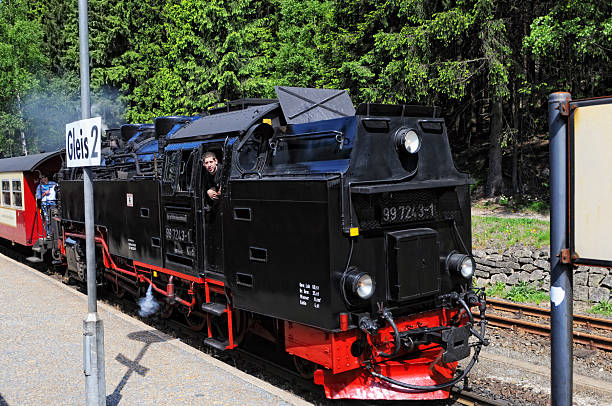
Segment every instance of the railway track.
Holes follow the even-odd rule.
[[[463,390],[456,388],[451,389],[451,394],[450,399],[454,401],[459,404],[469,406],[507,406],[507,402],[492,400],[474,392]]]
[[[550,322],[544,324],[524,319],[524,316],[538,317],[550,321],[550,310],[548,309],[535,306],[512,302],[503,301],[498,299],[487,298],[487,307],[492,310],[512,313],[512,316],[505,316],[497,313],[487,312],[487,318],[490,325],[506,328],[517,328],[535,334],[545,336],[550,336]],[[574,342],[588,346],[592,348],[596,348],[608,351],[612,351],[612,337],[593,333],[594,330],[612,331],[612,320],[583,315],[574,314],[574,325],[573,338]]]

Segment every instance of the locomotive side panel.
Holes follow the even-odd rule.
[[[94,220],[96,225],[104,227],[107,231],[109,250],[111,254],[156,265],[162,267],[162,242],[160,237],[159,204],[159,182],[152,180],[127,181],[121,180],[100,180],[94,182],[94,205],[95,209]],[[64,220],[69,220],[79,223],[84,223],[83,188],[81,181],[61,181],[62,213]]]
[[[231,180],[231,202],[224,216],[225,254],[226,278],[233,291],[234,306],[246,310],[326,329],[337,329],[337,310],[331,301],[334,293],[330,277],[330,227],[337,227],[329,217],[329,200],[338,200],[337,188],[333,187],[334,181],[327,179],[278,180]]]

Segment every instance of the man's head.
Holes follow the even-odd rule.
[[[209,151],[204,154],[203,165],[210,174],[215,174],[217,170],[218,166],[218,162],[215,154],[214,153]]]
[[[46,175],[42,175],[41,178],[41,183],[46,185],[47,183],[48,185],[48,177]]]

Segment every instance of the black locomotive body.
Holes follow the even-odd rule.
[[[471,291],[471,279],[475,265],[471,256],[470,179],[454,168],[444,123],[433,108],[369,104],[353,109],[346,93],[333,90],[278,88],[279,100],[244,100],[195,118],[179,117],[158,118],[155,125],[126,126],[109,137],[104,166],[94,170],[95,215],[99,280],[108,283],[118,295],[128,291],[137,296],[149,285],[164,299],[163,318],[179,308],[192,328],[203,331],[205,342],[219,349],[235,349],[249,333],[267,338],[314,370],[314,378],[330,398],[431,399],[448,397],[447,388],[467,374],[484,342],[484,322],[478,332],[470,309],[477,305],[484,320],[484,297]],[[63,169],[60,182],[62,219],[59,245],[69,276],[83,279],[84,243],[81,181],[78,171]],[[207,198],[203,156],[210,150],[220,159],[220,200]],[[474,345],[474,357],[464,373],[454,377],[457,361],[469,357]]]

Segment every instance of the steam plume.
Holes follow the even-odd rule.
[[[147,291],[145,297],[141,298],[138,303],[140,307],[139,315],[142,317],[148,317],[152,315],[158,311],[160,307],[159,303],[155,299],[152,292],[152,287],[150,284]]]

